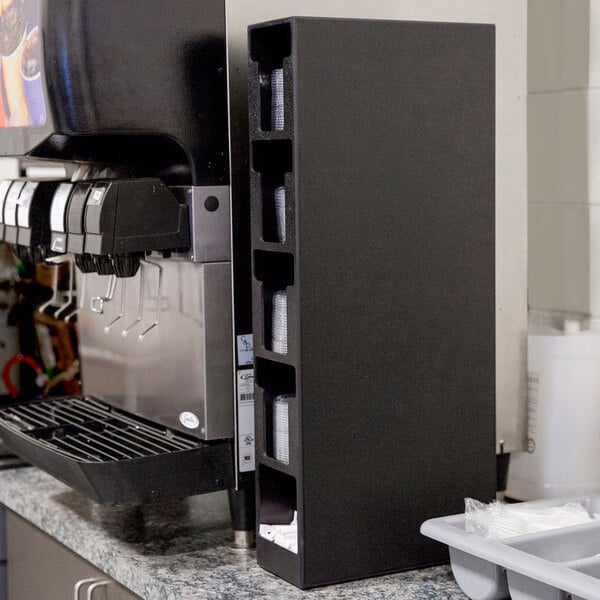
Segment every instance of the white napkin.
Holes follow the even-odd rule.
[[[297,554],[298,548],[297,519],[297,512],[294,511],[293,521],[287,525],[279,524],[275,525],[267,524],[260,524],[259,529],[259,535],[264,538],[292,552]]]

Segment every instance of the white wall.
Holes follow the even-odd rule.
[[[529,258],[529,304],[534,311],[556,310],[581,313],[600,319],[600,2],[596,0],[529,0],[528,31],[529,54],[528,69]]]

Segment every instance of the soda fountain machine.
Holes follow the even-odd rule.
[[[67,306],[43,306],[63,319],[77,319],[84,396],[27,401],[1,409],[2,439],[16,452],[99,502],[136,502],[229,489],[239,541],[253,536],[254,465],[252,403],[252,359],[250,329],[249,275],[242,272],[236,286],[235,312],[232,308],[232,266],[224,7],[222,1],[178,1],[174,14],[164,14],[162,2],[127,3],[113,2],[15,0],[2,3],[0,18],[3,111],[0,135],[1,154],[21,157],[23,168],[42,159],[68,165],[69,179],[3,181],[0,187],[2,223],[0,236],[20,258],[33,262],[74,260],[78,287]],[[234,222],[234,245],[248,243],[248,223]],[[235,427],[237,385],[239,397],[246,429]],[[234,352],[234,339],[239,340],[239,352]]]

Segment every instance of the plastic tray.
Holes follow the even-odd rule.
[[[515,600],[600,600],[600,521],[514,537],[501,540],[491,540],[466,531],[464,514],[427,520],[421,527],[422,534],[448,545],[452,570],[458,584],[467,596],[474,600],[500,600],[508,598]],[[600,512],[600,494],[589,497],[545,500],[527,503],[542,506],[559,506],[569,502],[579,502],[592,514]]]
[[[165,497],[193,495],[226,489],[233,485],[233,457],[230,439],[205,442],[118,409],[96,398],[67,396],[20,402],[0,407],[0,436],[8,448],[25,460],[42,469],[101,504],[146,503]]]

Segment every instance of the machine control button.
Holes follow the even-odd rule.
[[[219,207],[219,201],[217,197],[211,195],[206,198],[204,204],[206,210],[210,212],[212,212],[216,211]]]
[[[51,240],[51,251],[59,253],[66,253],[66,234],[59,232],[53,232]]]
[[[103,233],[101,226],[101,220],[103,204],[109,186],[106,184],[96,184],[89,193],[86,204],[85,213],[85,233],[99,234]]]
[[[103,199],[106,192],[107,188],[106,186],[95,186],[92,192],[88,201],[88,206],[98,206],[102,204]]]
[[[73,184],[69,183],[61,183],[56,190],[53,196],[50,214],[50,227],[53,232],[65,233],[66,229],[66,214],[69,197],[73,188]]]

